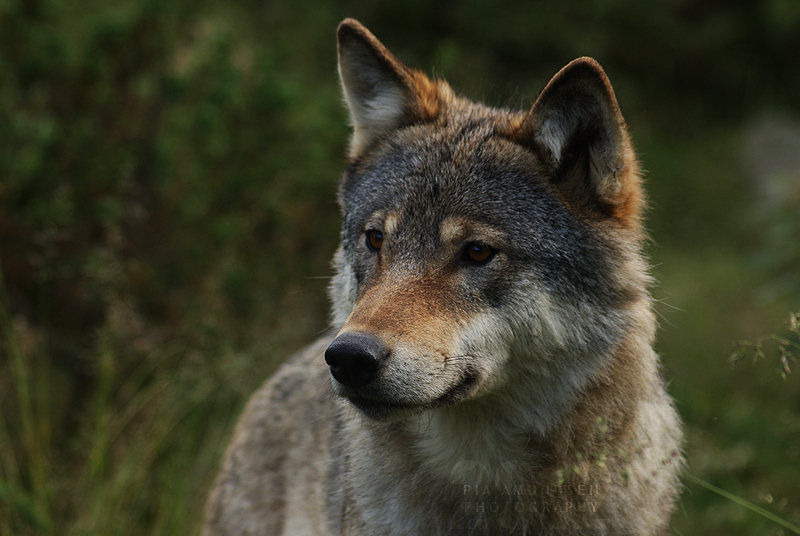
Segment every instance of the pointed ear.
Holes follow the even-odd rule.
[[[524,118],[513,137],[517,142],[532,148],[541,156],[553,185],[569,200],[589,209],[598,209],[606,215],[636,220],[641,212],[642,198],[636,161],[630,142],[628,132],[609,81],[599,64],[591,58],[579,58],[569,64],[553,77]]]
[[[418,122],[431,120],[439,114],[444,94],[451,92],[444,82],[432,82],[422,73],[407,67],[389,51],[360,23],[352,19],[346,19],[340,24],[337,32],[339,72],[346,102],[351,114],[354,130],[350,150],[350,157],[355,158],[374,141],[394,129]]]

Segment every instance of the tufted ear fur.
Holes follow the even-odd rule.
[[[430,80],[421,72],[408,68],[388,50],[360,23],[352,19],[346,19],[340,24],[337,32],[339,72],[345,99],[351,114],[354,129],[350,150],[350,157],[355,158],[374,142],[394,129],[419,122],[432,120],[439,114],[444,101],[452,96],[452,90],[443,82]]]
[[[568,64],[549,82],[512,136],[517,142],[530,147],[541,155],[553,186],[560,191],[566,200],[583,208],[599,212],[629,222],[638,221],[643,204],[637,165],[625,123],[620,111],[610,82],[599,64],[591,58],[579,58]]]

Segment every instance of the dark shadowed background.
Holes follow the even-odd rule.
[[[800,3],[793,0],[693,1],[689,0],[491,1],[135,0],[1,0],[0,17],[0,535],[196,535],[206,494],[237,415],[247,398],[280,362],[326,327],[329,259],[338,241],[337,179],[343,167],[349,132],[335,69],[335,29],[342,17],[357,17],[406,62],[449,81],[457,92],[497,105],[526,109],[550,77],[572,58],[587,54],[599,60],[612,80],[642,161],[650,197],[651,254],[661,326],[658,349],[687,430],[688,477],[671,533],[678,535],[779,535],[792,531],[742,505],[743,501],[800,526],[800,368],[773,338],[764,340],[762,357],[746,344],[737,348],[747,356],[732,366],[734,341],[774,334],[798,342],[787,321],[800,307]],[[738,501],[708,490],[692,476],[732,493]]]

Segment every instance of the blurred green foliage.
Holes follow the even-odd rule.
[[[731,341],[768,332],[798,304],[798,204],[758,205],[738,158],[742,125],[765,110],[800,115],[800,75],[795,52],[800,49],[800,4],[789,0],[742,1],[636,0],[380,2],[114,0],[110,1],[0,0],[0,411],[0,534],[185,534],[197,530],[205,494],[238,411],[251,392],[289,352],[309,341],[327,322],[325,287],[338,234],[335,181],[343,168],[348,129],[336,78],[334,30],[344,16],[357,17],[407,62],[448,79],[456,90],[499,106],[527,107],[552,74],[574,57],[591,54],[603,64],[612,79],[647,173],[659,300],[664,322],[660,346],[688,432],[689,472],[800,524],[800,391],[796,377],[783,384],[769,367],[727,368]],[[684,493],[674,534],[778,534],[771,523],[701,488]],[[784,291],[765,300],[760,290],[777,282]]]

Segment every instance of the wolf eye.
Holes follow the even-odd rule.
[[[374,229],[366,231],[366,244],[368,248],[372,251],[377,251],[381,249],[384,239],[383,232]]]
[[[467,264],[473,264],[480,265],[488,263],[493,257],[496,252],[497,251],[485,244],[478,242],[470,242],[465,247],[462,253],[461,262]]]

